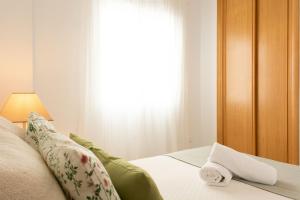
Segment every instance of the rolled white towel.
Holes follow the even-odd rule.
[[[220,165],[216,163],[213,163],[208,161],[202,166],[199,172],[200,177],[208,184],[206,185],[221,186],[227,186],[230,182],[232,178],[232,173],[227,169]]]
[[[277,171],[274,167],[267,164],[259,161],[248,155],[234,150],[230,148],[217,143],[215,143],[212,148],[210,155],[208,159],[211,162],[218,163],[232,172],[234,176],[237,176],[246,180],[250,181],[264,184],[273,185],[277,182]]]

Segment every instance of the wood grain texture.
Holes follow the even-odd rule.
[[[240,151],[252,154],[255,154],[255,140],[254,115],[253,110],[255,107],[255,103],[253,98],[254,92],[254,79],[253,68],[255,65],[253,50],[253,41],[255,41],[255,37],[253,28],[254,18],[254,0],[243,0],[242,4],[240,0],[227,0],[225,7],[225,22],[226,28],[224,28],[225,33],[224,37],[225,43],[224,47],[223,74],[223,123],[223,140],[224,144]]]
[[[257,61],[258,65],[257,72],[257,106],[257,151],[259,156],[287,162],[287,141],[288,137],[287,128],[287,94],[288,56],[287,51],[288,47],[287,43],[288,33],[288,0],[260,0],[257,5],[258,19],[258,32]]]
[[[224,51],[224,35],[225,25],[224,21],[225,15],[225,10],[224,8],[225,4],[225,0],[218,0],[217,7],[217,59],[217,139],[218,143],[222,144],[224,143],[223,136],[223,107],[224,109],[223,102],[224,97],[223,94],[223,90],[224,92],[223,85],[223,66],[225,55],[224,57],[225,52]]]
[[[218,142],[234,148],[240,151],[256,155],[294,164],[299,164],[299,0],[218,0],[218,106]]]
[[[299,111],[299,52],[299,0],[289,0],[289,13],[288,17],[289,19],[288,30],[289,34],[288,35],[288,162],[292,164],[299,164]]]

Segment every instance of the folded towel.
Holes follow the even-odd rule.
[[[225,186],[229,184],[232,178],[232,173],[227,169],[220,165],[216,163],[211,162],[207,161],[206,164],[201,167],[199,174],[202,179],[209,185],[218,186]]]
[[[208,159],[211,162],[217,163],[221,165],[226,168],[233,173],[234,176],[237,176],[246,180],[259,183],[271,185],[275,184],[277,180],[277,170],[273,167],[269,165],[259,161],[248,155],[234,150],[228,147],[215,143],[212,148],[210,155]]]

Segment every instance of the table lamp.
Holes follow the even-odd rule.
[[[52,121],[52,119],[43,105],[36,93],[31,92],[33,93],[12,93],[7,100],[4,105],[0,113],[0,115],[15,123],[21,123],[23,124],[23,128],[26,128],[26,124],[28,120],[28,116],[30,112],[35,112],[39,114],[49,121]]]

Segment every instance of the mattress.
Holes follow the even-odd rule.
[[[142,159],[132,161],[130,162],[144,169],[152,176],[165,200],[207,200],[236,200],[240,199],[247,200],[287,200],[288,198],[251,186],[234,180],[226,187],[218,187],[208,186],[199,178],[199,168],[167,156],[161,155],[163,156],[159,156]]]

